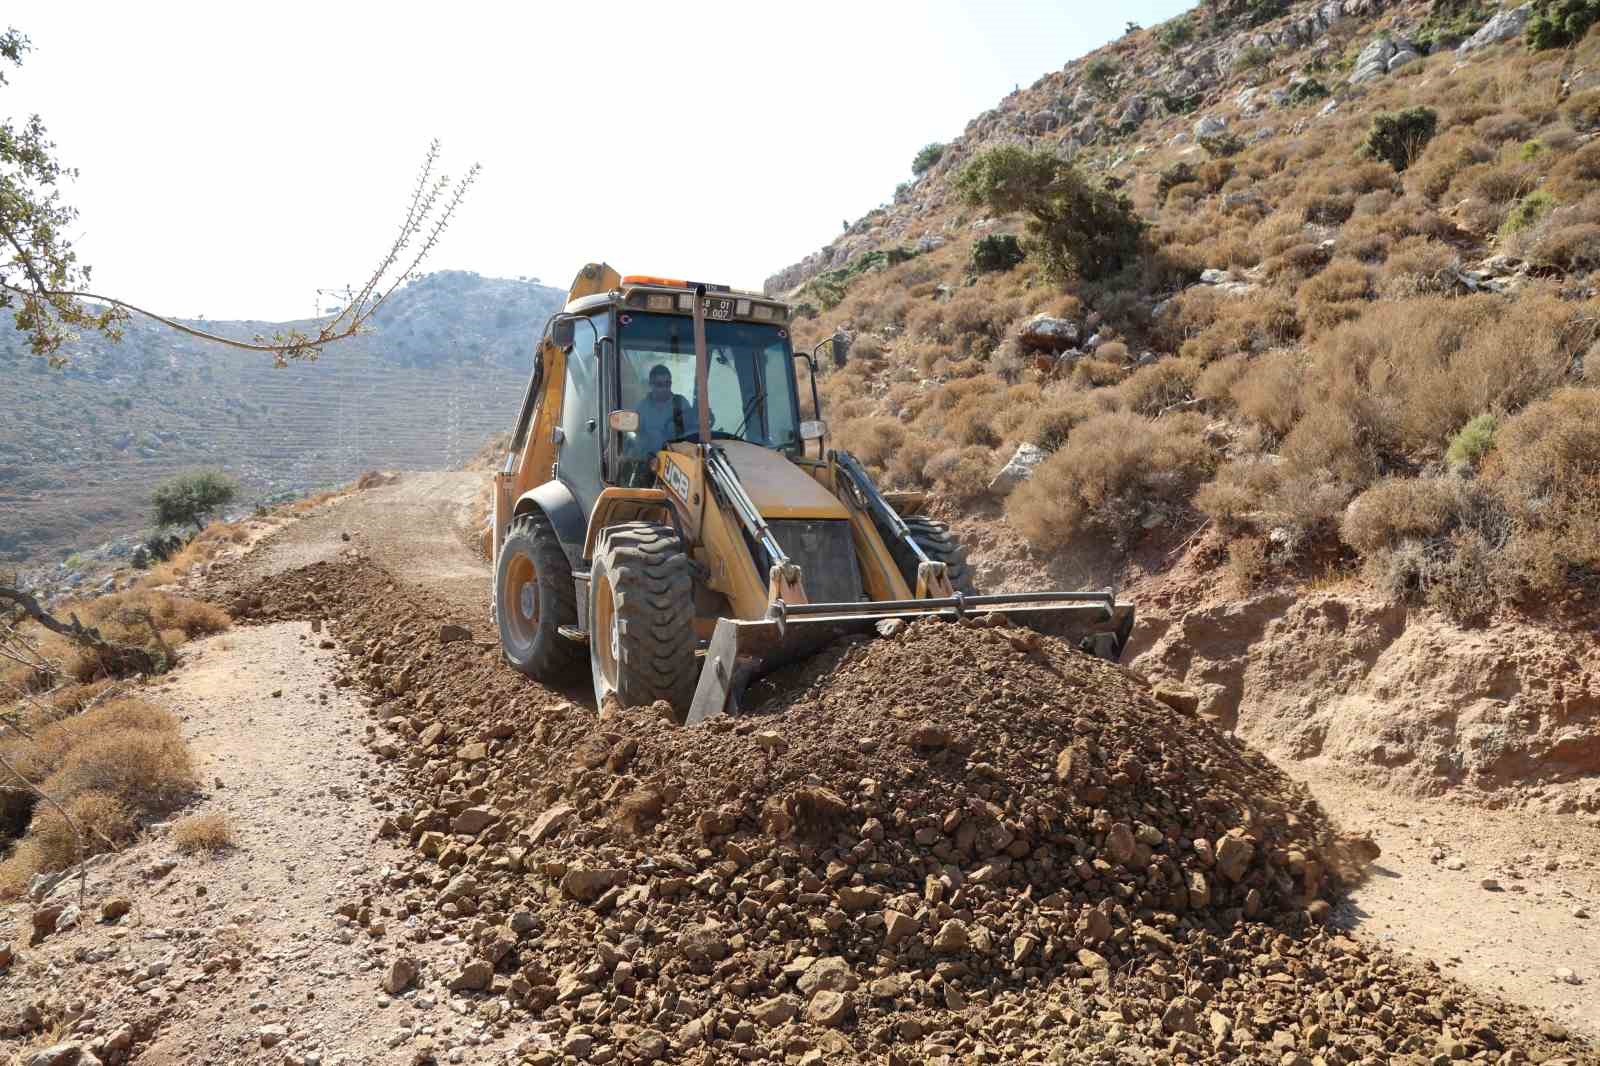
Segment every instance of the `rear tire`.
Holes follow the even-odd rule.
[[[577,623],[575,588],[570,566],[548,517],[540,511],[515,517],[499,553],[494,582],[494,612],[504,657],[514,668],[538,680],[550,683],[568,682],[580,675],[583,647],[560,635],[558,627]]]
[[[912,538],[931,561],[945,563],[947,574],[955,590],[964,595],[976,595],[977,591],[972,576],[966,550],[950,532],[946,524],[926,517],[913,515],[904,518]],[[891,554],[914,595],[917,581],[917,559],[907,546],[897,540],[891,542]]]
[[[611,693],[625,706],[640,706],[666,699],[680,723],[686,715],[697,683],[694,595],[689,557],[678,534],[670,527],[644,522],[625,522],[604,530],[591,569],[590,622],[590,656],[597,706]]]

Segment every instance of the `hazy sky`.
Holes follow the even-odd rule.
[[[603,258],[624,272],[668,274],[749,287],[830,240],[842,223],[889,199],[920,145],[957,136],[967,122],[1009,92],[1120,34],[1129,18],[1149,26],[1192,5],[1184,0],[1111,3],[930,0],[922,4],[876,2],[582,4],[115,3],[21,0],[0,19],[31,37],[33,48],[0,96],[0,115],[41,114],[64,162],[82,172],[65,194],[81,210],[76,239],[98,290],[177,316],[279,319],[309,316],[317,288],[361,282],[392,238],[429,138],[440,137],[449,174],[480,161],[482,178],[425,269],[471,269],[490,276],[533,276],[564,288],[582,263]]]

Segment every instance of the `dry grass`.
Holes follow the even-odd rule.
[[[197,786],[193,765],[175,717],[163,709],[136,699],[115,697],[84,712],[35,722],[32,741],[9,732],[0,741],[0,753],[23,777],[57,801],[85,831],[87,855],[124,845],[135,836],[140,819],[170,811],[187,801]],[[64,868],[77,860],[71,828],[49,804],[37,804],[26,835],[0,864],[0,899],[16,897],[37,873]]]
[[[235,843],[234,830],[227,816],[219,811],[187,816],[173,824],[172,837],[175,845],[181,853],[190,854],[198,852],[219,852],[233,847]]]

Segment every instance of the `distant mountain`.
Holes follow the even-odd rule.
[[[526,384],[535,336],[564,300],[565,292],[533,282],[440,270],[398,289],[370,320],[371,332],[331,345],[317,361],[274,370],[270,359],[193,338],[148,321],[133,320],[120,344],[88,335],[66,349],[71,364],[56,372],[32,354],[7,317],[0,324],[0,375],[10,394],[0,426],[0,560],[52,561],[75,549],[147,525],[149,489],[168,476],[195,466],[218,466],[238,478],[251,496],[342,482],[372,468],[459,466],[488,435],[509,427]],[[244,339],[296,327],[314,335],[317,322],[184,321],[209,332]]]

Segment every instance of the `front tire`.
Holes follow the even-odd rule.
[[[559,634],[559,627],[577,623],[575,588],[570,566],[548,517],[540,511],[515,517],[499,554],[495,576],[494,613],[505,658],[515,669],[546,683],[568,682],[579,675],[583,648]]]
[[[666,699],[680,723],[686,715],[697,683],[694,597],[689,559],[681,540],[672,528],[645,522],[623,522],[604,531],[591,568],[590,621],[590,658],[597,706],[612,694],[625,706],[640,706]]]
[[[977,591],[964,546],[953,536],[945,523],[919,515],[904,518],[913,539],[930,561],[945,563],[947,574],[955,590],[964,595],[976,595]],[[907,546],[897,540],[891,543],[891,553],[908,585],[915,591],[917,580],[917,559]]]

